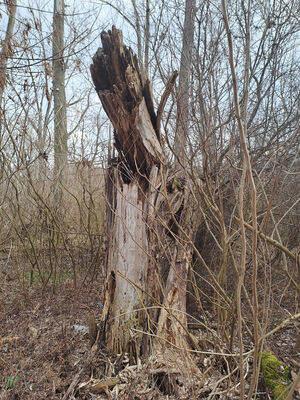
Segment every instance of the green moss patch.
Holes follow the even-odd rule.
[[[271,393],[274,400],[278,399],[282,400],[286,399],[291,383],[292,383],[290,375],[290,368],[286,366],[275,357],[272,353],[263,350],[261,361],[261,367],[263,379],[265,384],[267,388]]]
[[[67,271],[60,271],[55,274],[51,274],[50,279],[57,284],[64,282],[67,279],[72,276],[72,273]],[[42,282],[42,278],[40,272],[36,269],[35,269],[31,272],[26,272],[25,275],[25,279],[28,281],[32,280],[33,283],[40,282]],[[42,276],[46,279],[48,278],[48,272],[42,272]]]

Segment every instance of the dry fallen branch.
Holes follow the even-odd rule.
[[[267,338],[275,333],[280,330],[284,328],[290,323],[299,319],[300,317],[300,313],[296,313],[298,314],[293,315],[285,320],[281,322],[282,323],[270,331],[260,338],[260,342],[261,341]]]
[[[121,382],[121,379],[118,377],[113,377],[111,378],[106,378],[95,384],[91,387],[91,392],[96,393],[98,393],[105,392],[109,399],[110,397],[111,399],[111,395],[109,391],[109,388],[111,388],[115,386]]]
[[[258,232],[258,235],[265,240],[272,244],[276,247],[278,248],[295,261],[299,260],[297,261],[300,262],[300,255],[297,256],[297,255],[293,253],[279,242],[273,239],[261,232]],[[251,231],[253,231],[253,227],[251,225],[244,221],[244,224],[247,229]],[[236,221],[240,222],[240,220],[238,217],[234,217]]]

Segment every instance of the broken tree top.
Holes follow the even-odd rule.
[[[132,50],[123,44],[122,32],[113,26],[112,30],[101,34],[102,48],[98,50],[94,57],[91,67],[91,73],[94,84],[102,104],[115,130],[115,145],[120,155],[130,168],[133,174],[139,173],[149,175],[152,166],[161,162],[162,158],[162,151],[156,124],[157,120],[153,104],[149,81],[144,83],[139,69],[137,59]]]

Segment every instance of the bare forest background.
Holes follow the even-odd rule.
[[[271,351],[293,369],[300,366],[299,296],[300,284],[299,237],[300,27],[299,1],[176,1],[152,0],[78,1],[6,0],[0,3],[0,292],[0,339],[21,336],[9,323],[10,314],[18,316],[23,302],[34,310],[44,296],[59,304],[61,291],[87,297],[92,311],[92,322],[100,325],[107,352],[128,354],[132,366],[143,356],[157,355],[162,350],[151,342],[143,354],[145,336],[162,337],[177,354],[151,376],[157,384],[153,390],[159,398],[222,398],[268,398],[261,374],[262,349]],[[146,220],[149,247],[137,244],[141,251],[140,259],[148,259],[157,266],[156,303],[142,302],[150,311],[130,327],[128,335],[119,329],[120,337],[110,344],[121,325],[109,326],[109,315],[116,322],[116,298],[110,299],[109,276],[115,259],[112,235],[112,219],[119,217],[112,203],[113,187],[122,192],[112,175],[116,167],[124,187],[136,181],[138,188],[146,193],[144,178],[150,183],[149,201],[156,190],[162,198],[151,218],[149,209]],[[105,53],[105,31],[119,38],[113,25],[122,31],[124,45],[131,49],[146,103],[159,144],[146,162],[158,166],[160,181],[153,184],[152,175],[140,165],[136,151],[120,139],[121,115],[114,116],[101,96],[109,87],[98,90],[95,76],[91,77],[90,66],[97,49],[102,46]],[[62,398],[73,379],[75,369],[62,378],[34,379],[33,392],[24,384],[7,386],[7,376],[26,376],[26,370],[15,361],[5,362],[16,351],[7,340],[3,358],[0,352],[0,395],[19,399]],[[203,373],[196,384],[185,377],[183,385],[173,364],[179,350],[183,352],[185,360]],[[115,279],[125,280],[138,298],[147,292],[147,286],[140,288],[130,274]],[[170,317],[172,283],[183,290],[173,308],[182,312]],[[181,250],[186,264],[186,274],[170,272]],[[120,299],[121,309],[136,313],[137,303]],[[116,370],[105,369],[96,378],[117,376]],[[133,398],[127,384],[120,398]],[[101,304],[105,318],[91,304]],[[163,308],[168,315],[156,314],[156,308]],[[81,317],[78,309],[71,312],[75,319]],[[205,393],[199,386],[199,380],[208,387]],[[147,101],[153,99],[153,115]],[[131,217],[139,218],[137,206]],[[289,393],[294,394],[298,377]],[[64,333],[68,323],[58,327]],[[199,358],[191,360],[185,351]],[[30,330],[30,341],[37,332]],[[138,272],[135,262],[129,266]],[[136,234],[128,228],[129,237]],[[183,344],[181,335],[188,336]]]

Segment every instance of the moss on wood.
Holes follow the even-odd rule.
[[[278,399],[282,400],[286,399],[286,397],[289,391],[291,383],[292,383],[290,375],[290,368],[286,366],[275,357],[272,353],[265,351],[262,352],[261,366],[262,374],[264,382],[267,388],[271,393],[274,400]]]

